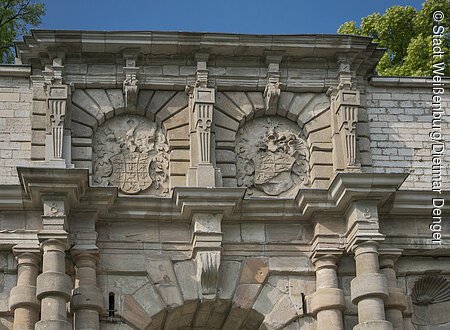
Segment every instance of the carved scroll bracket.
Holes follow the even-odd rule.
[[[207,187],[217,187],[222,185],[222,177],[219,169],[215,167],[215,160],[214,155],[215,146],[214,119],[215,89],[208,86],[207,54],[196,54],[197,63],[196,82],[193,86],[186,86],[186,92],[189,96],[190,122],[190,146],[191,160],[190,167],[187,174],[188,186]]]
[[[282,55],[278,53],[267,53],[266,58],[266,64],[268,65],[267,78],[268,82],[266,86],[263,94],[265,101],[265,105],[267,114],[274,114],[277,112],[278,104],[278,100],[281,93],[280,72],[280,64],[282,59]]]
[[[124,54],[125,59],[126,63],[125,67],[123,67],[123,71],[125,76],[123,83],[123,93],[125,97],[125,108],[133,108],[136,106],[138,97],[139,87],[138,73],[140,68],[136,66],[136,60],[137,56],[134,54]]]
[[[222,214],[193,214],[192,221],[193,230],[192,251],[192,256],[195,261],[197,268],[197,283],[199,283],[199,296],[204,300],[215,300],[217,295],[217,290],[218,284],[221,253],[222,238],[221,227]]]
[[[350,57],[340,56],[337,58],[338,66],[338,87],[329,89],[333,112],[332,128],[333,134],[333,151],[334,167],[336,171],[360,171],[360,164],[357,158],[357,128],[359,108],[361,104],[360,99],[360,92],[352,86],[352,81],[351,66],[352,60]]]
[[[74,167],[71,164],[71,146],[70,119],[68,109],[68,105],[70,102],[71,89],[69,85],[63,84],[63,72],[64,68],[63,63],[64,56],[62,55],[53,59],[53,65],[47,65],[43,73],[44,83],[44,87],[46,94],[46,103],[47,107],[46,116],[46,129],[45,152],[46,165],[52,167],[60,167],[66,168]]]

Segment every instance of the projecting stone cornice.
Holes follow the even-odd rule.
[[[53,196],[64,197],[65,202],[67,209],[78,204],[82,195],[84,195],[88,187],[88,170],[84,169],[73,169],[18,167],[17,169],[19,178],[23,191],[24,202],[28,202],[35,206],[40,206],[44,196]]]
[[[336,204],[336,206],[343,205],[347,205],[349,202],[357,200],[378,200],[380,205],[386,201],[402,184],[407,178],[408,174],[381,174],[359,173],[339,173],[332,179],[328,190],[331,198]]]
[[[176,55],[193,54],[197,52],[207,52],[212,55],[229,56],[259,56],[264,57],[267,51],[283,51],[284,56],[289,57],[335,58],[337,55],[348,54],[359,64],[359,69],[362,74],[372,70],[376,65],[383,54],[385,50],[377,48],[377,44],[371,42],[371,38],[358,36],[344,35],[261,35],[217,33],[173,32],[147,31],[81,31],[59,30],[33,30],[30,36],[25,36],[23,41],[16,42],[16,53],[23,63],[30,63],[34,60],[40,60],[41,54],[53,54],[61,50],[72,55],[77,54],[98,53],[119,54],[125,49],[133,49],[134,53],[160,55]]]
[[[13,77],[29,77],[31,74],[31,67],[30,65],[10,64],[0,64],[0,76]]]
[[[415,87],[430,88],[433,83],[432,77],[390,77],[374,76],[369,79],[370,85],[378,87]],[[450,77],[442,77],[442,83],[447,86],[450,82]]]
[[[359,200],[375,200],[379,207],[380,214],[429,216],[432,207],[432,198],[437,195],[430,191],[398,191],[398,188],[406,178],[407,174],[384,174],[340,173],[335,176],[328,189],[301,189],[295,199],[265,198],[245,198],[245,188],[210,188],[180,187],[174,188],[171,197],[161,198],[142,195],[132,196],[119,194],[117,187],[88,187],[88,174],[86,170],[69,169],[25,168],[18,168],[19,175],[23,188],[17,185],[8,185],[0,186],[0,210],[25,210],[40,209],[41,195],[67,195],[75,211],[97,211],[100,219],[116,219],[129,218],[150,221],[190,221],[191,213],[220,213],[224,215],[224,221],[313,221],[317,216],[338,217],[343,216],[349,204]],[[441,197],[449,199],[450,192],[445,191]],[[447,204],[442,209],[448,209]]]

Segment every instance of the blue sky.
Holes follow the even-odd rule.
[[[130,0],[126,1],[110,0],[45,0],[47,12],[39,28],[46,29],[99,30],[153,30],[176,31],[276,34],[336,33],[337,29],[343,22],[353,20],[360,22],[360,18],[377,11],[383,14],[388,7],[395,5],[410,5],[420,9],[423,0],[333,0],[225,0],[219,1],[209,0]]]

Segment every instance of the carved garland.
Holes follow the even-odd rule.
[[[151,194],[159,196],[167,196],[169,191],[168,174],[169,162],[168,153],[169,149],[164,133],[158,128],[156,124],[143,117],[135,115],[124,115],[112,119],[100,127],[93,137],[93,179],[95,184],[102,186],[118,186],[121,191],[128,194],[134,194],[149,189]]]

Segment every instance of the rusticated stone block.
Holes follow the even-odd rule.
[[[266,279],[269,271],[268,258],[246,258],[243,262],[242,269],[239,282],[242,284],[259,284],[264,283]]]
[[[374,321],[369,321],[357,324],[353,329],[354,330],[393,330],[392,324],[390,322],[382,320],[372,320]]]
[[[40,300],[47,295],[60,295],[66,297],[67,301],[70,297],[71,293],[72,283],[70,278],[67,274],[56,272],[46,272],[39,275],[37,279],[37,284],[36,297]]]
[[[35,330],[71,330],[72,328],[69,322],[68,321],[58,320],[44,320],[46,321],[41,321],[37,322],[35,326]]]
[[[344,310],[346,305],[345,302],[343,291],[339,289],[335,288],[320,288],[313,294],[307,298],[307,310],[314,315],[323,310],[332,309]]]
[[[389,295],[385,302],[385,307],[388,308],[393,308],[401,310],[402,312],[406,310],[407,306],[407,304],[406,295],[404,294],[402,289],[398,288],[388,288]]]
[[[135,327],[139,329],[146,329],[150,324],[152,320],[150,316],[134,298],[129,294],[124,295],[123,309],[123,313],[122,317],[128,322],[132,324]]]
[[[16,286],[11,289],[9,301],[9,307],[12,309],[27,305],[31,306],[37,309],[39,308],[40,304],[36,297],[36,286]]]
[[[236,290],[233,300],[233,306],[247,310],[251,309],[257,297],[260,290],[261,286],[260,284],[239,284]]]
[[[369,296],[382,298],[383,299],[387,299],[388,295],[387,281],[385,276],[381,274],[374,273],[372,274],[364,274],[354,278],[351,283],[351,298],[353,303],[356,304],[361,300]]]
[[[100,313],[104,310],[103,302],[103,298],[102,293],[100,289],[92,285],[83,285],[73,290],[71,301],[71,309],[75,310],[80,309],[92,309],[96,310]]]

